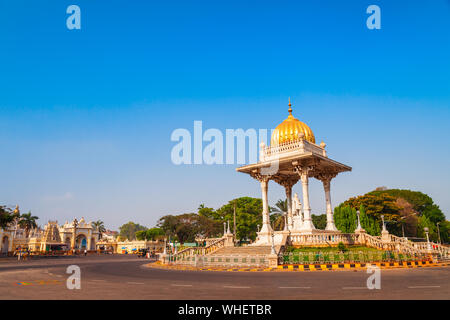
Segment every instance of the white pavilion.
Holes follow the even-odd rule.
[[[273,233],[275,245],[284,243],[287,236],[294,237],[298,235],[308,235],[324,233],[328,234],[339,233],[334,223],[330,191],[331,180],[336,177],[339,173],[352,170],[352,168],[329,158],[325,150],[326,144],[323,142],[316,144],[315,136],[309,126],[299,120],[292,115],[291,103],[289,98],[289,115],[272,133],[270,147],[261,142],[259,162],[243,166],[235,169],[239,172],[246,173],[260,182],[262,192],[263,210],[263,222],[261,230],[257,234],[257,238],[254,245],[269,245],[273,243],[271,238]],[[273,231],[270,225],[268,197],[268,187],[270,179],[285,187],[288,209],[284,231]],[[315,178],[323,182],[325,195],[327,222],[325,230],[316,229],[312,221],[309,197],[309,178]],[[294,187],[299,180],[301,180],[303,204],[299,200],[296,193],[293,200],[292,193]]]

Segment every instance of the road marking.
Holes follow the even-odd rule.
[[[309,289],[312,287],[280,287],[278,288],[285,289]]]
[[[145,283],[139,282],[126,282],[129,284],[135,284],[142,285]]]
[[[245,286],[224,286],[224,288],[231,288],[238,289],[249,288],[251,287]]]
[[[408,288],[412,289],[419,288],[439,288],[442,286],[409,286]]]
[[[369,289],[366,287],[344,287],[341,289],[348,290],[352,290],[365,289]]]
[[[192,287],[192,285],[177,284],[171,284],[171,286],[187,287]]]

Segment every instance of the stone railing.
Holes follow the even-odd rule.
[[[324,232],[322,233],[306,235],[298,234],[300,235],[290,234],[291,245],[314,246],[321,246],[336,245],[341,242],[346,245],[362,245],[382,250],[395,250],[401,252],[412,254],[422,254],[426,252],[427,248],[427,243],[414,243],[406,239],[392,235],[389,235],[387,242],[380,237],[370,235],[366,233],[330,233]],[[441,246],[441,247],[446,249],[441,249],[442,252],[448,252],[448,248]],[[437,248],[435,243],[433,248]],[[440,249],[433,249],[437,251]]]
[[[199,244],[205,244],[203,245],[207,246],[217,241],[218,240],[222,239],[224,237],[210,238],[197,237],[196,239],[195,237],[195,242]]]
[[[450,257],[450,249],[445,246],[431,242],[429,244],[426,242],[412,242],[406,238],[400,237],[393,235],[389,235],[389,242],[384,241],[379,237],[375,237],[367,234],[363,234],[359,242],[361,244],[384,250],[397,250],[395,251],[411,254],[438,254],[445,258]]]
[[[395,236],[396,235],[390,235],[391,242],[398,242],[407,243],[410,241],[407,238]]]
[[[358,235],[356,234],[332,233],[328,233],[325,232],[321,233],[304,235],[306,234],[290,234],[290,240],[292,245],[314,246],[318,246],[322,245],[326,246],[332,244],[337,244],[341,242],[347,245],[357,244],[358,239]]]
[[[450,248],[444,245],[438,244],[439,243],[430,242],[429,244],[426,242],[411,242],[411,245],[415,248],[424,252],[430,252],[439,254],[446,258],[450,258]]]
[[[262,161],[273,160],[271,159],[277,158],[281,156],[287,156],[291,153],[303,153],[310,152],[314,154],[317,154],[322,156],[327,157],[326,150],[322,147],[317,145],[306,140],[300,140],[298,141],[290,142],[274,146],[264,146],[261,148],[260,159]]]

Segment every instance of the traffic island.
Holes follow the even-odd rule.
[[[375,266],[381,269],[408,268],[439,267],[446,267],[450,266],[450,263],[434,263],[431,261],[420,261],[398,262],[385,262],[363,263],[347,263],[325,264],[292,264],[278,265],[277,267],[259,268],[237,267],[232,268],[228,267],[198,267],[182,265],[168,264],[163,264],[158,261],[156,262],[147,264],[143,266],[147,268],[152,268],[172,270],[206,271],[239,272],[270,272],[301,271],[337,271],[360,270],[364,270],[371,266]]]

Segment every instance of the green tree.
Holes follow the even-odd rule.
[[[313,214],[311,215],[312,221],[314,225],[317,229],[325,229],[327,224],[327,221],[326,214],[317,215]]]
[[[0,206],[0,228],[6,229],[14,220],[14,215],[11,209],[5,206]]]
[[[166,235],[174,237],[181,243],[190,242],[194,242],[196,237],[202,233],[199,222],[199,218],[200,216],[195,213],[186,213],[179,215],[167,215],[160,218],[158,222],[158,226],[163,230]]]
[[[155,228],[151,228],[146,231],[146,235],[145,236],[146,240],[157,240],[163,238],[165,234],[163,229],[162,228],[154,227]]]
[[[405,234],[408,236],[414,236],[423,237],[423,225],[430,225],[431,228],[437,232],[437,222],[440,225],[441,241],[446,242],[450,241],[450,231],[449,224],[439,206],[435,203],[431,197],[421,192],[404,189],[388,189],[386,188],[382,190],[376,190],[367,194],[372,195],[386,195],[391,196],[397,199],[397,204],[401,207],[402,223],[405,227]],[[439,236],[435,233],[429,235],[434,239]],[[419,223],[420,217],[424,216],[428,219],[422,219]],[[412,212],[416,212],[418,215],[411,215]]]
[[[158,220],[157,226],[161,228],[167,236],[174,237],[176,233],[176,229],[178,224],[178,220],[177,216],[173,215],[165,215]]]
[[[247,239],[252,240],[256,240],[257,225],[262,225],[262,218],[261,214],[262,210],[262,200],[258,198],[244,197],[230,200],[227,204],[216,210],[216,220],[223,222],[229,221],[232,228],[233,218],[234,203],[236,206],[236,238],[241,241]]]
[[[175,233],[178,239],[178,241],[182,244],[186,242],[195,242],[196,237],[200,231],[198,225],[198,215],[194,213],[188,213],[177,216],[178,222],[176,226]]]
[[[217,215],[214,209],[213,208],[205,207],[205,205],[201,203],[198,209],[198,215],[211,219],[213,219],[217,218]]]
[[[363,205],[361,205],[359,209],[360,213],[360,220],[362,228],[365,229],[368,234],[375,236],[377,236],[381,234],[380,224],[374,218],[367,215],[365,209]]]
[[[436,225],[427,217],[424,215],[418,218],[418,223],[417,236],[421,238],[426,238],[426,234],[424,229],[427,227],[429,230],[429,235],[430,241],[434,241],[437,242],[438,238]]]
[[[127,223],[119,227],[119,233],[120,239],[125,240],[123,239],[134,240],[136,239],[136,232],[139,231],[146,230],[148,229],[144,226],[140,225],[130,221],[130,222]]]
[[[353,233],[356,228],[357,224],[357,217],[356,210],[348,205],[341,204],[340,206],[334,208],[334,218],[335,224],[337,229],[344,233]]]
[[[222,222],[214,219],[207,216],[201,215],[199,214],[197,220],[198,218],[197,224],[198,222],[198,236],[208,238],[220,236],[223,232],[223,226]]]
[[[375,223],[381,224],[381,215],[384,215],[384,218],[387,223],[388,231],[399,236],[401,235],[401,216],[400,212],[402,208],[396,204],[396,198],[388,194],[380,193],[382,194],[364,194],[366,195],[351,198],[342,203],[341,205],[351,207],[355,212],[363,206],[368,217],[374,220]]]
[[[382,195],[388,195],[395,198],[402,198],[414,205],[414,210],[422,214],[426,210],[433,205],[433,201],[431,197],[421,192],[401,189],[386,189],[384,190],[376,190],[368,193],[367,195],[373,195],[377,196]]]
[[[26,237],[28,237],[31,229],[37,228],[37,225],[36,220],[40,219],[36,216],[33,216],[30,210],[30,212],[29,212],[21,215],[18,221],[19,226],[25,230]]]
[[[136,231],[135,236],[136,239],[140,241],[146,240],[146,232],[148,231],[144,230],[139,230],[141,231]]]
[[[448,239],[450,238],[450,222],[448,221],[444,221],[440,223],[439,224],[439,228],[440,238],[442,243],[448,243]]]

